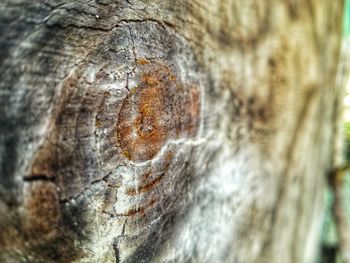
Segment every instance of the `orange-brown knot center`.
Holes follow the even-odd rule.
[[[121,110],[119,116],[117,127],[117,136],[119,144],[127,158],[134,161],[145,161],[153,158],[165,144],[168,139],[177,138],[180,136],[193,135],[195,130],[193,127],[198,125],[199,111],[193,112],[193,108],[199,109],[199,101],[193,98],[193,87],[188,87],[181,82],[179,82],[170,68],[160,62],[141,63],[141,72],[137,78],[138,86],[131,90],[125,99]]]

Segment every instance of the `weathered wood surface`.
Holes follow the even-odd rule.
[[[123,0],[69,1],[62,0],[42,1],[1,0],[0,8],[0,262],[311,262],[316,258],[322,216],[324,175],[332,166],[333,123],[338,94],[334,88],[339,50],[342,1],[237,0],[217,1],[155,1]]]

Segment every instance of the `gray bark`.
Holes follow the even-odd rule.
[[[1,0],[0,7],[0,252],[0,262],[310,262],[316,258],[322,217],[325,175],[332,167],[334,123],[338,99],[335,83],[341,30],[342,1],[237,0],[217,1],[158,1],[122,0],[71,1],[61,0],[43,1]]]

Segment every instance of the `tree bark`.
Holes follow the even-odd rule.
[[[325,175],[332,167],[332,155],[336,110],[339,97],[335,84],[341,34],[342,1],[240,0],[217,1],[201,0],[188,1],[156,0],[36,1],[2,0],[0,4],[0,236],[0,262],[296,262],[313,262],[317,255],[320,227],[322,221]]]

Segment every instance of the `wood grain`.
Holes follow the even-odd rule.
[[[44,1],[2,0],[0,8],[0,262],[273,262],[311,262],[316,258],[318,237],[321,220],[324,176],[332,166],[333,118],[339,94],[334,88],[340,42],[342,1],[292,1],[286,0],[168,1],[152,0]]]

